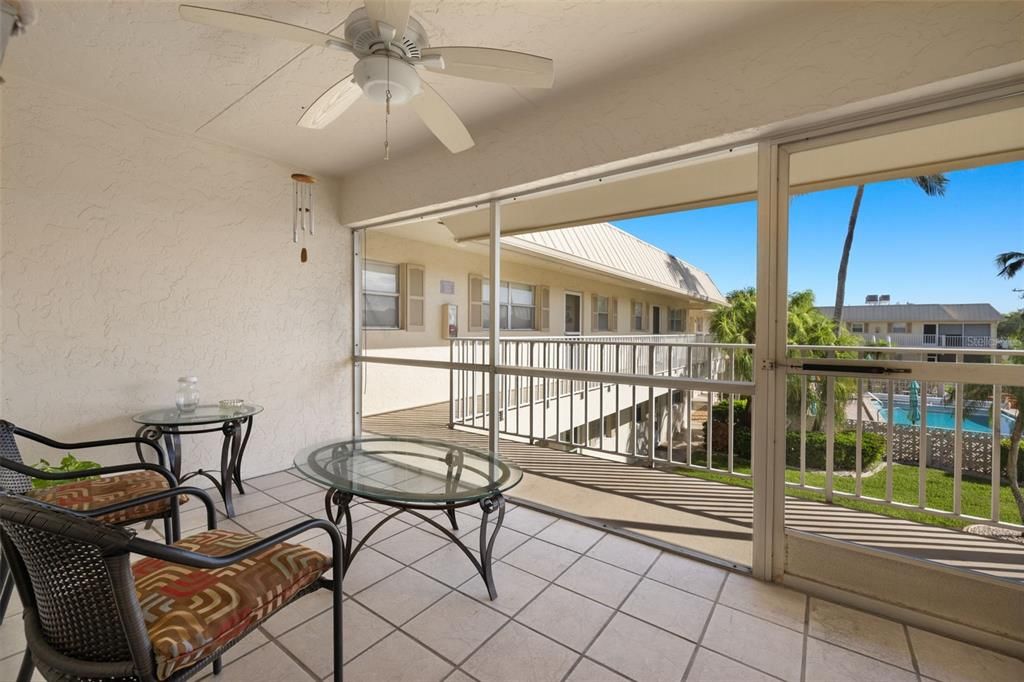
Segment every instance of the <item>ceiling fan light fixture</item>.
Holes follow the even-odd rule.
[[[390,103],[399,105],[406,103],[421,92],[421,81],[419,75],[414,67],[402,60],[381,54],[364,57],[354,66],[353,75],[356,83],[370,101],[384,104],[387,100],[390,89]]]

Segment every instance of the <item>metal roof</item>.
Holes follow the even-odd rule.
[[[843,321],[848,322],[997,322],[1003,317],[991,304],[985,303],[959,304],[919,304],[903,303],[899,304],[860,305],[843,306]],[[833,314],[834,306],[816,308],[830,319]]]
[[[639,284],[677,292],[685,296],[718,304],[725,303],[725,298],[707,273],[609,223],[598,223],[515,235],[502,239],[503,243],[516,248],[570,262],[578,266],[596,270],[635,281]]]

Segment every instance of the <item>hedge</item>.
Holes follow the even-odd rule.
[[[746,400],[738,399],[733,404],[733,450],[736,455],[749,459],[751,451],[751,414]],[[835,433],[833,461],[835,470],[854,470],[856,465],[856,432],[852,430],[842,430]],[[722,401],[712,406],[713,437],[712,448],[715,452],[728,452],[728,402]],[[826,434],[819,431],[808,431],[806,435],[806,468],[811,469],[826,469]],[[862,433],[862,470],[867,470],[883,459],[885,451],[885,437],[878,434]],[[796,431],[787,431],[787,466],[800,467],[800,433]]]
[[[751,414],[746,399],[737,399],[733,404],[734,442],[734,454],[749,460],[751,451]],[[855,469],[856,447],[856,432],[852,430],[843,430],[836,433],[834,453],[834,469],[839,470],[851,470]],[[717,453],[728,453],[728,403],[723,400],[712,406],[714,428],[713,435],[713,451]],[[885,452],[885,438],[882,434],[862,433],[862,469],[866,470],[883,460]],[[806,465],[808,469],[825,469],[825,433],[810,430],[806,435]],[[787,466],[799,467],[799,444],[800,436],[798,431],[787,431]],[[1008,474],[1007,464],[1010,442],[1009,437],[1001,440],[1001,473],[1005,478]],[[1024,483],[1024,441],[1021,442],[1018,463],[1018,480]]]

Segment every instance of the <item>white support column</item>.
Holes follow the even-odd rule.
[[[753,480],[753,572],[756,577],[766,580],[780,580],[784,569],[784,528],[786,396],[786,359],[788,300],[787,294],[788,154],[775,144],[761,141],[758,147],[757,317],[756,322],[754,424],[752,468]]]
[[[500,359],[499,351],[500,333],[500,294],[501,226],[500,203],[493,200],[490,204],[490,227],[489,244],[490,272],[489,303],[490,307],[489,326],[489,348],[488,361],[489,383],[489,402],[488,407],[489,417],[488,430],[490,452],[499,453],[499,409],[500,403],[499,388],[501,380],[496,371],[496,367]]]
[[[361,436],[361,429],[363,382],[363,365],[358,359],[361,355],[363,350],[362,343],[363,310],[362,295],[363,274],[362,269],[363,261],[362,257],[364,237],[364,230],[360,229],[352,231],[352,289],[353,293],[352,308],[352,354],[353,358],[352,391],[352,431],[353,437]]]

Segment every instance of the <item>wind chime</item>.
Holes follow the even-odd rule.
[[[305,244],[307,231],[311,237],[314,233],[313,186],[317,181],[313,176],[296,173],[291,175],[293,182],[293,243],[299,243],[299,236],[301,231],[303,246],[300,253],[300,261],[305,264],[309,258]]]

